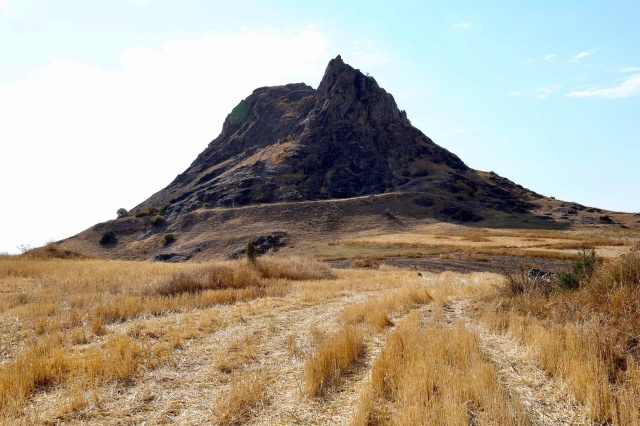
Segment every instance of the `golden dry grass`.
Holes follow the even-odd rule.
[[[341,314],[341,320],[347,324],[363,324],[370,327],[379,332],[386,327],[393,324],[390,318],[391,313],[400,314],[406,314],[408,310],[417,306],[429,303],[432,299],[426,286],[422,284],[409,284],[394,290],[390,290],[383,295],[366,301],[361,303],[353,304],[346,307]]]
[[[591,420],[597,424],[630,425],[640,424],[640,376],[638,372],[640,356],[640,347],[637,342],[640,335],[640,254],[632,253],[625,256],[607,261],[575,291],[553,292],[548,296],[539,292],[530,291],[517,295],[509,295],[498,299],[497,308],[486,311],[483,318],[497,331],[508,332],[532,348],[542,369],[567,383],[578,402],[584,405]]]
[[[241,371],[232,375],[231,380],[231,385],[229,391],[220,396],[215,403],[215,415],[218,424],[227,426],[244,424],[255,415],[258,411],[269,403],[268,389],[269,381],[268,377],[264,374],[254,371]]]
[[[473,424],[514,425],[527,424],[522,409],[510,406],[491,363],[484,359],[479,349],[477,336],[470,332],[460,323],[452,329],[439,327],[433,324],[422,325],[421,312],[415,311],[388,336],[386,345],[372,367],[371,378],[361,396],[358,408],[352,420],[352,425],[464,425]]]
[[[305,388],[307,395],[314,397],[323,395],[328,389],[336,384],[342,375],[349,371],[358,358],[362,354],[364,347],[363,341],[364,336],[361,330],[351,326],[346,326],[335,335],[326,340],[306,361],[304,370]]]
[[[568,259],[574,256],[579,249],[597,247],[602,255],[613,258],[628,249],[633,242],[629,239],[629,235],[612,231],[599,231],[591,229],[578,229],[566,231],[540,230],[500,230],[484,228],[474,228],[457,225],[436,224],[420,227],[409,232],[368,236],[346,240],[342,247],[332,247],[331,252],[343,251],[345,259],[355,255],[359,250],[369,256],[375,256],[376,250],[389,256],[405,256],[417,250],[423,255],[430,254],[438,254],[446,256],[453,253],[461,253],[476,255],[529,256],[547,258]]]
[[[62,259],[58,256],[39,257],[31,256],[5,256],[0,261],[0,329],[2,362],[0,366],[0,417],[18,419],[25,403],[36,393],[61,387],[74,396],[69,406],[72,411],[79,410],[87,399],[81,396],[111,383],[120,383],[139,376],[142,367],[149,370],[158,367],[182,344],[183,338],[199,332],[173,328],[151,331],[133,327],[128,335],[119,331],[117,324],[141,318],[185,312],[267,296],[280,296],[286,294],[293,280],[334,278],[334,273],[325,265],[300,259],[261,259],[255,267],[239,261],[205,265],[172,265],[157,263],[137,263],[91,259],[79,260]],[[204,331],[216,329],[216,318],[206,318],[199,327]],[[172,286],[180,291],[165,291]]]
[[[459,322],[449,329],[451,300],[468,299],[479,320],[489,323],[494,334],[509,333],[530,349],[531,362],[541,367],[552,382],[566,383],[567,390],[595,424],[640,425],[640,347],[637,343],[640,327],[640,260],[637,253],[607,262],[579,291],[513,296],[504,293],[498,274],[421,273],[384,268],[333,271],[323,265],[302,259],[262,258],[254,268],[243,261],[208,264],[168,264],[49,258],[3,257],[0,262],[0,424],[49,424],[84,421],[91,424],[139,422],[146,414],[119,411],[136,393],[172,393],[171,386],[190,386],[159,379],[146,390],[144,382],[161,370],[168,376],[181,361],[185,381],[191,380],[194,355],[202,365],[202,379],[196,382],[210,393],[191,390],[190,398],[206,399],[206,414],[197,421],[224,424],[295,422],[298,417],[287,417],[282,408],[311,416],[345,423],[347,414],[326,413],[340,406],[343,413],[354,411],[353,424],[526,424],[521,403],[506,396],[512,391],[500,382],[490,354],[482,349],[481,334]],[[155,415],[160,400],[129,408],[144,407]],[[163,409],[188,404],[178,398]],[[209,345],[206,351],[197,347],[206,338]],[[163,416],[149,422],[168,422]],[[179,290],[165,292],[169,284]],[[184,416],[175,423],[189,423]],[[122,398],[110,404],[109,397]]]

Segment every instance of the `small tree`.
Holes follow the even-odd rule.
[[[117,210],[117,217],[120,218],[126,217],[130,214],[129,213],[126,209],[122,208],[121,208]]]
[[[255,265],[257,262],[257,253],[258,255],[256,248],[252,242],[247,243],[246,255],[247,259],[251,264]]]

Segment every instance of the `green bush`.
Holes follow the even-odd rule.
[[[167,219],[166,218],[166,217],[159,215],[155,215],[151,221],[151,225],[154,226],[161,226],[165,224]]]
[[[173,233],[165,233],[162,239],[163,245],[167,246],[175,241],[175,237]]]
[[[117,242],[116,232],[112,230],[108,230],[103,233],[99,242],[101,245],[105,245],[114,244]]]
[[[165,214],[167,210],[171,205],[170,203],[164,203],[160,208],[159,213],[160,215],[164,215]]]
[[[575,289],[579,288],[581,284],[592,277],[597,267],[601,262],[601,260],[597,258],[595,249],[590,249],[584,248],[579,251],[578,257],[573,262],[571,271],[563,272],[558,275],[558,286],[563,289]]]
[[[126,209],[122,208],[121,208],[117,210],[117,218],[121,218],[126,217],[130,214],[129,213]]]

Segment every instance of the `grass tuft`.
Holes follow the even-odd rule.
[[[307,395],[314,397],[321,396],[331,387],[337,384],[341,376],[350,370],[358,358],[363,353],[364,347],[364,334],[358,329],[351,326],[347,326],[342,329],[336,334],[323,343],[313,354],[309,356],[305,363],[305,390]]]

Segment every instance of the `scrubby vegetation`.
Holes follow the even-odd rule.
[[[151,216],[156,214],[159,213],[159,209],[156,207],[148,207],[148,208],[138,211],[135,215],[135,217],[140,217]]]
[[[160,208],[158,213],[161,215],[165,215],[166,211],[168,210],[171,205],[171,203],[164,203]]]
[[[106,230],[102,235],[99,241],[100,245],[106,245],[115,244],[117,241],[117,237],[115,231],[111,230]]]
[[[158,227],[163,226],[166,222],[167,221],[166,217],[159,215],[157,215],[153,217],[151,221],[151,225],[154,226]]]
[[[497,309],[486,314],[485,319],[497,330],[511,333],[524,343],[533,347],[542,368],[550,374],[567,382],[580,404],[585,405],[590,421],[601,424],[627,425],[640,423],[640,413],[637,408],[640,404],[640,298],[640,255],[635,251],[613,259],[599,260],[593,250],[583,250],[573,264],[572,270],[561,276],[556,290],[544,293],[522,285],[521,291],[511,291],[498,300]]]
[[[165,233],[162,239],[163,245],[167,246],[175,241],[175,235],[172,233]]]

